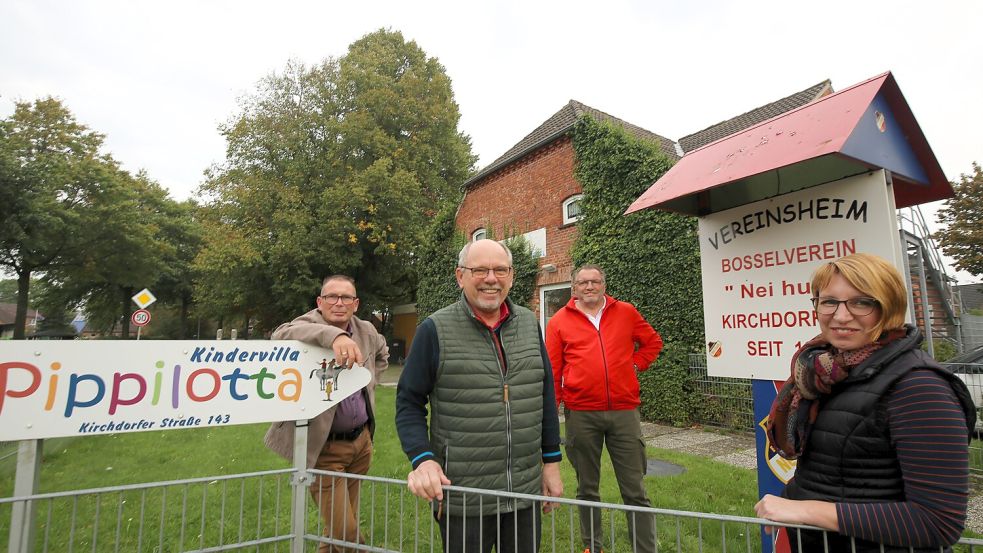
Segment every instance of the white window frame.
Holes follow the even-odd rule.
[[[547,291],[566,289],[570,289],[572,294],[572,282],[569,281],[564,283],[547,285],[540,286],[539,291],[539,319],[541,330],[544,334],[545,339],[545,331],[547,322],[545,316],[545,296]]]
[[[546,256],[547,236],[545,227],[527,232],[522,235],[530,245],[533,258],[542,258]]]
[[[487,238],[487,229],[483,227],[477,229],[472,233],[471,237],[471,241],[475,241]]]
[[[578,215],[573,217],[568,217],[568,207],[573,203],[579,201],[583,199],[583,194],[576,194],[566,199],[562,204],[563,224],[568,224],[576,222],[580,219],[582,215]]]

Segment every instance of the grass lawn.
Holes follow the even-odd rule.
[[[182,550],[287,532],[289,516],[289,475],[209,481],[148,490],[114,492],[97,497],[59,499],[39,507],[39,546],[45,544],[49,551],[113,550],[118,535],[120,551]],[[266,449],[261,442],[267,425],[246,425],[231,427],[133,433],[48,441],[45,445],[40,487],[42,493],[192,478],[231,475],[289,467],[288,463]],[[687,472],[677,476],[647,478],[647,484],[653,507],[752,517],[757,488],[754,472],[678,452],[650,449],[649,456],[684,466]],[[429,534],[428,508],[405,493],[405,486],[379,488],[363,490],[363,506],[374,514],[363,513],[363,526],[373,533],[373,544],[383,544],[393,549],[406,548],[408,534]],[[658,518],[660,545],[675,551],[678,542],[683,550],[718,550],[725,540],[729,551],[747,551],[746,542],[757,542],[757,528],[738,524],[727,528],[668,516]],[[377,393],[378,421],[371,475],[405,480],[410,465],[400,448],[393,422],[395,389],[380,387]],[[568,550],[576,529],[576,510],[567,507],[544,519],[544,544],[554,543],[558,550]],[[609,459],[605,456],[602,471],[602,502],[621,503]],[[9,497],[13,491],[14,457],[0,462],[0,497]],[[575,497],[576,482],[573,470],[566,461],[561,468],[566,497]],[[621,541],[626,534],[624,516],[604,516],[605,535],[613,525]],[[0,506],[0,543],[6,544],[10,506]],[[311,508],[309,528],[316,528],[316,516]],[[259,549],[274,551],[271,544]],[[277,549],[287,550],[282,542]]]

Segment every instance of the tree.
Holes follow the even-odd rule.
[[[18,279],[5,279],[0,281],[0,303],[16,303],[18,298]],[[29,285],[31,292],[28,307],[30,309],[38,309],[36,299],[39,289],[43,285],[39,279],[32,278]]]
[[[174,339],[184,339],[191,335],[188,324],[193,304],[194,283],[193,262],[201,248],[203,239],[201,227],[195,218],[199,207],[193,200],[178,202],[168,199],[160,205],[159,238],[170,246],[165,252],[163,267],[153,288],[162,305],[175,308],[177,312],[177,319],[174,330],[170,337]]]
[[[533,257],[532,246],[523,235],[515,235],[503,241],[513,254],[513,284],[508,297],[518,305],[529,308],[536,289],[536,278],[539,273],[539,267],[538,258]]]
[[[61,266],[78,263],[79,256],[89,244],[79,241],[86,223],[108,175],[116,166],[110,157],[99,154],[104,137],[78,123],[68,109],[58,100],[48,97],[31,103],[17,102],[12,116],[0,122],[0,267],[16,275],[18,284],[14,339],[23,339],[32,275]]]
[[[57,265],[44,276],[50,291],[48,302],[55,305],[57,297],[70,308],[83,306],[89,325],[110,332],[119,323],[124,338],[129,337],[129,316],[133,308],[131,298],[140,289],[153,286],[166,272],[169,262],[174,256],[174,246],[165,240],[162,230],[166,224],[166,211],[173,203],[164,189],[142,172],[134,176],[117,168],[106,174],[86,213],[77,240],[84,245],[77,263]]]
[[[937,222],[945,227],[934,235],[939,241],[943,252],[955,260],[955,269],[966,271],[976,276],[983,276],[983,208],[983,170],[979,164],[974,161],[972,174],[961,174],[959,182],[951,182],[955,195],[944,202],[944,207],[937,212]]]
[[[457,131],[459,113],[444,67],[399,33],[380,29],[354,42],[345,56],[310,67],[291,61],[283,73],[263,78],[254,94],[243,101],[241,113],[221,129],[228,143],[226,163],[212,171],[202,190],[207,195],[201,219],[205,230],[203,247],[194,264],[198,274],[195,299],[214,315],[239,314],[267,329],[311,305],[323,275],[345,272],[358,280],[362,310],[367,311],[410,300],[416,287],[416,266],[425,229],[441,207],[457,198],[457,187],[469,175],[474,163],[468,138]]]
[[[416,299],[418,321],[421,322],[432,313],[460,299],[461,292],[454,277],[455,271],[458,264],[458,254],[466,242],[466,238],[455,226],[456,205],[447,205],[438,215],[429,227],[421,248],[417,267],[419,282]]]

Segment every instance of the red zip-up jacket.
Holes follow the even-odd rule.
[[[639,386],[635,367],[644,372],[657,357],[663,346],[662,338],[644,319],[634,306],[605,295],[606,302],[598,331],[586,315],[577,308],[574,297],[550,319],[547,325],[545,343],[553,369],[557,404],[564,403],[568,409],[585,411],[594,410],[631,410],[640,405]]]

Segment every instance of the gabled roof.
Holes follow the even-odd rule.
[[[900,208],[951,197],[954,192],[892,75],[885,73],[688,153],[628,208],[627,213],[651,207],[692,215],[703,215],[882,168],[892,171],[896,207]]]
[[[804,105],[832,92],[832,82],[828,79],[820,83],[786,97],[711,126],[686,136],[679,139],[679,144],[684,152],[689,152],[708,144],[784,113]]]
[[[967,310],[974,309],[983,309],[983,283],[956,285],[955,289],[960,293],[962,302],[962,307]]]
[[[674,160],[678,159],[674,141],[664,137],[574,100],[570,100],[567,104],[505,153],[465,182],[461,187],[466,188],[484,177],[509,164],[520,159],[527,154],[554,141],[568,132],[581,116],[588,115],[599,122],[610,122],[620,126],[635,137],[658,143],[664,153]]]
[[[16,311],[17,305],[14,303],[0,303],[0,325],[13,325],[15,322]],[[36,310],[28,309],[27,314],[27,320],[29,321],[33,318],[38,317],[43,319]]]

